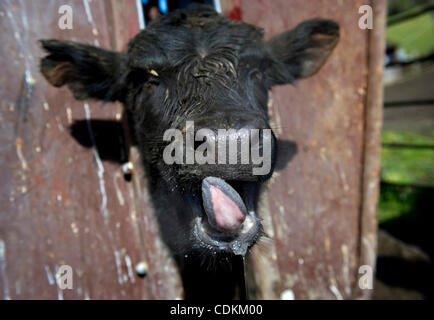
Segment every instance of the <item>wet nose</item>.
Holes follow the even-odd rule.
[[[179,162],[187,165],[181,169],[187,173],[205,177],[213,176],[228,180],[235,180],[256,181],[268,178],[271,174],[275,156],[275,138],[264,116],[246,112],[243,114],[237,110],[231,113],[208,114],[207,116],[186,121],[182,134],[179,138],[175,149],[181,149]],[[170,152],[174,148],[168,148]]]
[[[250,113],[246,111],[243,112],[238,110],[237,111],[217,112],[211,113],[197,119],[193,119],[196,129],[204,128],[208,128],[216,132],[219,129],[224,129],[228,130],[232,129],[236,130],[243,129],[260,129],[269,129],[267,121],[264,115],[257,113]]]
[[[193,122],[194,126],[196,140],[195,149],[202,144],[201,142],[206,140],[212,145],[216,144],[224,138],[229,142],[252,140],[252,143],[259,140],[259,147],[261,151],[263,149],[262,142],[262,135],[264,130],[271,130],[267,122],[262,115],[258,114],[241,113],[237,111],[235,112],[223,112],[210,114],[205,117],[197,119]]]

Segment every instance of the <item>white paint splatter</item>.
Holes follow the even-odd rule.
[[[120,189],[118,185],[117,180],[122,177],[121,173],[118,171],[114,174],[113,178],[116,194],[120,205],[123,206],[124,206],[125,202],[124,198]]]
[[[98,33],[95,22],[94,22],[90,7],[89,2],[89,0],[83,0],[83,2],[85,9],[86,15],[89,23],[90,23],[92,27],[92,32],[94,36],[98,35]],[[95,39],[94,42],[95,46],[100,46],[98,39]]]
[[[88,130],[93,147],[93,153],[97,164],[98,170],[99,183],[100,191],[102,199],[100,207],[107,224],[107,219],[109,215],[109,212],[107,208],[107,195],[105,187],[104,172],[104,167],[102,163],[97,149],[93,132],[91,125],[90,118],[90,111],[88,103],[84,103],[84,107],[85,111]]]
[[[87,0],[83,0],[83,2],[85,9],[86,15],[89,23],[91,23],[93,25],[94,22],[93,19],[91,12],[90,6],[89,5],[89,1]]]
[[[114,251],[116,266],[118,278],[118,283],[122,285],[124,281],[122,274],[122,270],[120,254],[117,250]]]
[[[53,285],[55,284],[55,280],[48,265],[46,265],[44,266],[45,270],[49,285]]]
[[[345,283],[345,292],[348,297],[352,296],[351,295],[350,279],[349,268],[349,250],[347,245],[343,244],[341,247],[341,251],[343,256],[343,276]]]
[[[26,46],[29,42],[28,35],[29,26],[24,3],[20,0],[18,6],[25,9],[19,11],[21,20],[21,24],[16,21],[13,15],[9,10],[7,13],[7,15],[11,24],[20,52],[19,56],[24,60],[24,78],[26,86],[26,96],[30,100],[33,89],[33,85],[35,81],[32,75],[31,68],[32,62],[31,64],[30,60],[32,56],[28,51],[28,47]],[[16,7],[10,1],[7,1],[7,5],[9,8]],[[21,25],[23,28],[18,27]]]
[[[21,164],[21,166],[23,170],[27,170],[28,168],[27,162],[25,157],[24,156],[22,149],[23,143],[23,141],[19,136],[16,140],[16,150],[17,156]]]
[[[214,7],[217,12],[221,14],[222,12],[222,10],[220,0],[213,0]]]
[[[26,83],[30,86],[34,84],[36,82],[32,75],[30,70],[26,70],[25,73],[25,77]]]
[[[66,109],[68,124],[72,124],[72,112],[70,107],[67,107]]]
[[[131,283],[133,283],[135,282],[133,269],[132,267],[132,263],[130,258],[127,254],[124,259],[128,270],[128,275],[130,279]]]
[[[343,300],[343,298],[340,292],[336,286],[334,285],[330,285],[330,287],[329,287],[332,292],[335,296],[337,300]]]
[[[139,28],[142,30],[145,29],[145,22],[143,12],[142,1],[140,0],[136,0],[136,4],[138,15]]]

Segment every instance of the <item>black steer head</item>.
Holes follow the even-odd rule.
[[[263,31],[255,26],[223,17],[209,7],[193,7],[165,15],[152,22],[129,43],[127,52],[114,52],[78,43],[43,39],[42,46],[49,53],[41,62],[41,72],[50,83],[57,87],[68,85],[76,99],[96,99],[122,102],[133,123],[132,129],[152,185],[150,189],[160,223],[166,230],[166,241],[175,253],[182,255],[199,250],[208,254],[224,252],[243,256],[261,234],[262,227],[254,205],[258,186],[272,174],[276,157],[276,141],[270,128],[267,110],[268,90],[274,85],[292,83],[301,78],[311,76],[321,68],[339,40],[339,27],[334,21],[315,19],[303,22],[294,29],[280,34],[267,41],[262,41]],[[247,147],[243,149],[241,140],[247,136]],[[256,151],[261,163],[252,160]],[[228,161],[231,151],[235,151],[233,161]],[[234,150],[230,148],[230,142],[236,142]],[[221,141],[227,142],[217,151]]]

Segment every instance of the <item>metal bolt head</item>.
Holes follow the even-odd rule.
[[[133,165],[132,162],[127,162],[122,165],[122,170],[125,175],[129,175],[132,174],[133,169]]]
[[[142,261],[138,263],[135,268],[136,272],[138,275],[138,276],[142,277],[146,276],[146,275],[148,271],[148,266],[146,262],[147,261]]]

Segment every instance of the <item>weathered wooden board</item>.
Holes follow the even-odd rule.
[[[73,30],[61,30],[58,26],[59,8],[65,1],[0,1],[1,46],[0,50],[2,71],[0,85],[0,298],[5,299],[141,299],[164,299],[182,297],[182,292],[177,272],[158,236],[158,231],[146,195],[146,184],[138,165],[130,183],[124,179],[120,164],[105,160],[100,149],[82,147],[69,133],[69,127],[75,120],[82,120],[85,137],[93,135],[97,145],[103,138],[94,129],[95,120],[107,120],[120,121],[122,110],[120,105],[86,101],[78,103],[66,88],[58,89],[50,87],[39,73],[39,59],[44,55],[36,40],[50,38],[78,41],[107,48],[122,49],[131,37],[138,32],[136,1],[67,1],[73,10]],[[55,274],[58,267],[65,264],[73,268],[73,290],[60,290],[55,282]],[[138,278],[133,267],[142,260],[147,260],[149,268],[147,278]],[[137,152],[132,149],[132,156],[137,164]]]
[[[74,13],[73,30],[60,30],[57,26],[61,1],[45,1],[43,7],[37,1],[10,1],[0,2],[2,41],[0,56],[4,69],[0,81],[0,240],[0,298],[31,299],[106,299],[125,298],[162,299],[182,297],[181,284],[175,267],[158,236],[158,229],[147,198],[146,180],[141,173],[136,149],[130,150],[136,169],[131,182],[125,181],[119,164],[106,160],[99,147],[85,148],[71,137],[68,128],[75,120],[84,120],[85,135],[93,134],[97,145],[100,141],[95,120],[121,120],[121,105],[75,101],[68,90],[51,88],[38,73],[38,60],[43,54],[35,41],[42,38],[73,40],[121,50],[138,29],[135,1],[69,1]],[[302,20],[319,16],[335,19],[341,26],[341,41],[325,67],[314,77],[299,82],[296,87],[284,86],[273,89],[270,102],[274,130],[279,137],[296,143],[299,150],[286,169],[275,174],[261,200],[261,213],[270,239],[263,239],[254,249],[250,259],[254,272],[257,298],[280,298],[283,292],[298,299],[324,299],[369,297],[368,293],[357,291],[358,267],[363,264],[375,265],[375,209],[377,197],[379,129],[381,124],[381,62],[385,1],[371,1],[374,8],[374,30],[359,30],[358,25],[360,1],[307,1],[297,0],[254,1],[224,0],[222,6],[225,14],[264,27],[267,38],[292,27]],[[57,268],[65,263],[74,269],[74,290],[59,290],[53,276]],[[148,276],[142,279],[133,270],[135,264],[144,260],[149,264]]]
[[[324,1],[280,0],[268,1],[224,0],[222,4],[224,14],[264,27],[267,38],[294,27],[304,20],[317,17],[333,19],[340,24],[341,36],[340,42],[321,71],[311,78],[299,81],[295,86],[274,87],[269,103],[274,129],[279,139],[294,141],[297,145],[297,153],[284,171],[275,173],[262,197],[260,213],[264,219],[265,228],[270,238],[255,246],[250,258],[256,283],[256,298],[273,299],[283,296],[298,299],[342,299],[368,297],[370,293],[357,290],[359,265],[367,264],[374,268],[375,260],[375,235],[379,153],[379,137],[381,122],[381,84],[385,1],[368,2],[374,7],[375,26],[373,30],[361,30],[358,25],[360,8],[367,1]],[[367,101],[367,88],[374,92]],[[367,60],[372,51],[374,55],[372,61]]]

